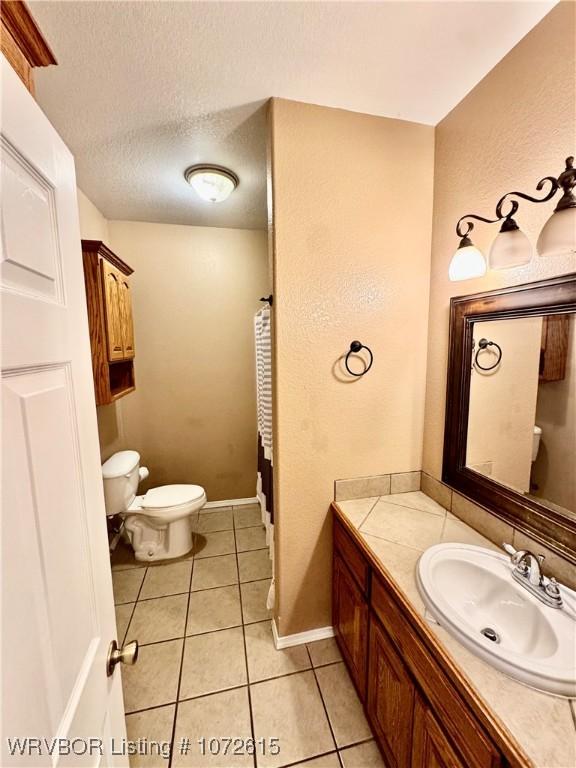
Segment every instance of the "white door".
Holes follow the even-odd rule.
[[[128,758],[118,755],[125,732],[120,672],[106,677],[106,658],[109,645],[116,635],[85,298],[73,157],[2,55],[1,76],[2,259],[1,263],[2,349],[2,766],[126,766]]]

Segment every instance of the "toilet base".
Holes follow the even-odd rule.
[[[192,521],[190,514],[184,517],[167,524],[154,524],[154,521],[141,515],[127,515],[125,519],[125,527],[135,554],[136,560],[146,562],[177,558],[187,554],[193,547]]]

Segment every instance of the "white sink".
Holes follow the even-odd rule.
[[[438,623],[472,651],[507,675],[529,686],[561,696],[576,697],[576,592],[561,586],[563,605],[560,609],[549,607],[532,595],[512,578],[512,566],[508,557],[478,546],[447,543],[432,546],[423,553],[417,567],[418,587],[426,606]]]

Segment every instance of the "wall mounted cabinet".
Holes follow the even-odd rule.
[[[135,390],[134,367],[134,336],[131,294],[129,278],[133,270],[101,241],[82,240],[83,264],[86,290],[94,382],[97,406],[108,404]]]
[[[528,762],[503,730],[497,727],[478,699],[471,694],[469,685],[454,666],[439,654],[437,643],[428,638],[421,621],[363,541],[334,506],[333,623],[339,647],[362,702],[388,768],[526,768]]]

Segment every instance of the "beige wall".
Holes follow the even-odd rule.
[[[486,338],[499,344],[502,350],[501,363],[491,371],[483,371],[473,367],[471,378],[466,465],[522,493],[529,492],[532,461],[533,429],[535,424],[542,328],[542,317],[528,317],[475,323],[473,335],[477,351],[480,338]],[[496,354],[484,350],[478,358],[480,364],[485,366],[494,365]]]
[[[109,240],[109,233],[108,222],[99,210],[81,190],[77,188],[77,195],[79,212],[80,230],[82,239],[100,240],[108,244]]]
[[[275,373],[275,449],[277,528],[278,627],[281,636],[330,624],[331,529],[329,510],[335,479],[421,469],[431,223],[434,131],[432,127],[276,99],[271,108],[271,146],[274,212]],[[375,357],[373,369],[361,380],[342,375],[340,358],[355,338],[371,347]]]
[[[575,57],[574,34],[576,5],[562,2],[498,64],[489,74],[436,128],[433,239],[423,469],[438,479],[441,475],[444,426],[449,307],[450,297],[508,285],[519,284],[576,270],[576,259],[572,257],[535,258],[529,265],[510,270],[489,272],[484,278],[452,283],[448,279],[448,265],[458,243],[454,228],[459,217],[470,211],[490,217],[500,196],[513,188],[535,194],[535,183],[545,175],[561,173],[566,155],[574,154],[576,114],[574,85]],[[555,203],[538,205],[524,203],[516,219],[534,244]],[[478,224],[473,234],[474,241],[486,254],[497,231],[494,226]]]
[[[536,416],[536,422],[543,430],[539,452],[534,465],[533,480],[538,484],[539,488],[535,495],[552,502],[576,514],[576,474],[574,470],[576,461],[576,315],[571,315],[570,323],[568,355],[565,379],[554,382],[541,382],[539,387]]]
[[[119,450],[130,448],[139,450],[151,476],[141,488],[170,483],[196,483],[205,486],[210,501],[255,496],[256,468],[256,432],[253,315],[260,305],[259,298],[269,292],[267,234],[260,231],[107,221],[89,199],[78,189],[81,237],[102,240],[135,269],[132,279],[136,344],[136,391],[115,403],[97,409],[102,460]]]
[[[122,400],[110,405],[97,407],[97,414],[100,448],[102,460],[106,459],[115,452],[124,449],[124,440],[122,416]],[[108,221],[99,210],[81,190],[77,188],[77,194],[79,213],[80,231],[82,239],[100,240],[110,246],[110,235]]]
[[[266,232],[261,231],[109,221],[111,247],[134,268],[132,282],[135,331],[135,361],[136,391],[120,400],[122,422],[116,430],[122,435],[123,447],[137,449],[151,474],[142,488],[171,483],[195,483],[204,486],[211,501],[255,496],[257,450],[253,316],[260,305],[259,298],[268,292]],[[100,427],[111,427],[112,417]]]

